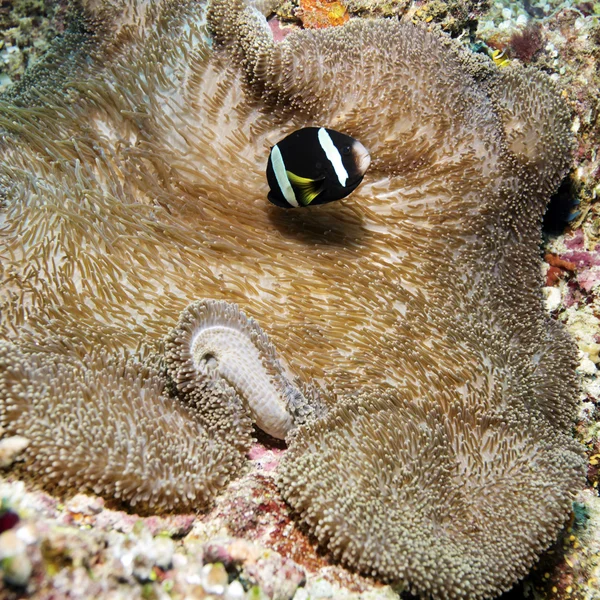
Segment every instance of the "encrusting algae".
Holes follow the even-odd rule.
[[[25,464],[40,481],[67,489],[88,489],[157,511],[204,507],[239,470],[251,440],[251,423],[265,411],[212,350],[191,365],[194,317],[210,297],[228,319],[250,319],[255,355],[281,409],[289,444],[279,475],[279,491],[314,535],[342,564],[435,598],[490,598],[511,587],[556,537],[584,475],[581,449],[570,436],[577,396],[575,348],[566,333],[543,312],[538,250],[541,218],[548,199],[570,166],[569,114],[543,74],[510,66],[499,70],[414,25],[382,20],[354,21],[333,29],[296,31],[277,44],[257,9],[234,0],[141,4],[118,9],[101,3],[87,19],[97,27],[99,60],[81,61],[63,88],[48,78],[35,95],[28,80],[0,106],[2,219],[0,426],[29,439]],[[328,127],[359,139],[371,153],[372,163],[361,187],[348,199],[299,211],[285,211],[268,203],[265,170],[271,146],[297,128]],[[235,354],[226,350],[234,373],[243,371]]]

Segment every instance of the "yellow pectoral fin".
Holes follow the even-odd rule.
[[[307,206],[323,191],[323,179],[314,180],[309,178],[300,177],[289,171],[286,171],[288,179],[293,187],[298,193],[299,198],[298,198],[300,205]]]

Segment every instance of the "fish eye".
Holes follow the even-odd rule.
[[[351,150],[351,147],[348,145],[346,145],[342,147],[342,154],[345,155],[349,155]]]
[[[318,170],[320,170],[322,167],[322,163],[319,161],[318,160],[315,164],[315,168]]]

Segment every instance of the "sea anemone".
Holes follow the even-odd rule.
[[[237,395],[223,376],[198,369],[208,393],[191,395],[189,361],[194,345],[175,351],[198,307],[180,315],[193,300],[208,298],[235,304],[259,323],[302,389],[316,386],[330,411],[292,430],[279,481],[282,494],[321,543],[346,565],[437,598],[490,597],[508,588],[552,541],[569,513],[571,495],[584,479],[581,452],[569,433],[577,401],[576,350],[562,328],[543,313],[538,249],[541,219],[547,200],[569,168],[571,145],[568,113],[546,76],[511,66],[500,71],[416,26],[383,20],[354,20],[333,29],[295,31],[276,44],[262,14],[237,0],[215,0],[208,10],[201,2],[134,3],[134,10],[101,4],[94,18],[98,59],[73,55],[75,66],[63,86],[51,78],[23,85],[0,107],[2,216],[0,336],[4,341],[0,415],[3,427],[26,436],[29,428],[44,429],[25,451],[39,481],[93,489],[160,507],[175,507],[176,481],[166,478],[162,494],[150,492],[153,470],[133,469],[142,476],[130,480],[117,470],[110,486],[100,470],[85,470],[88,436],[70,434],[81,461],[76,473],[60,443],[61,424],[52,416],[76,405],[79,423],[108,412],[101,422],[115,435],[98,436],[98,455],[112,456],[123,438],[132,435],[130,463],[143,465],[148,449],[140,432],[157,420],[176,443],[163,459],[167,472],[182,463],[191,468],[189,448],[199,465],[191,476],[201,506],[234,472],[248,443],[251,405]],[[284,211],[268,203],[265,170],[271,145],[304,125],[330,127],[362,140],[374,159],[362,186],[351,197],[326,206]],[[216,448],[228,457],[222,470],[189,440],[211,447],[201,431],[210,408],[215,406]],[[174,327],[166,361],[174,386],[158,368],[146,366],[138,348],[160,358],[164,337]],[[133,413],[153,417],[131,424]],[[63,382],[58,396],[48,380]]]
[[[182,393],[194,393],[198,378],[211,377],[217,381],[223,380],[233,388],[244,402],[258,428],[276,439],[284,439],[294,425],[295,416],[305,422],[312,409],[301,391],[290,384],[291,375],[285,371],[265,333],[253,319],[249,318],[235,305],[220,301],[196,301],[186,308],[181,315],[178,323],[166,339],[166,361],[169,374]]]
[[[85,489],[148,511],[205,509],[216,494],[238,471],[251,442],[251,423],[234,391],[208,378],[196,379],[193,394],[185,401],[168,393],[163,373],[154,362],[115,355],[102,350],[81,357],[69,356],[41,347],[29,352],[5,342],[0,347],[0,424],[10,433],[24,436],[31,441],[22,454],[27,470],[62,491]]]

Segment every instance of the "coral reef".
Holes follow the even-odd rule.
[[[25,79],[0,106],[2,227],[1,335],[3,339],[2,427],[31,441],[22,452],[27,466],[38,461],[40,479],[66,488],[93,487],[99,476],[73,471],[69,460],[107,456],[124,439],[137,478],[125,483],[109,468],[101,493],[160,507],[204,506],[239,467],[249,443],[249,421],[241,401],[226,391],[185,400],[190,372],[177,369],[192,357],[173,350],[195,315],[183,311],[191,300],[207,297],[236,304],[259,324],[305,388],[312,380],[331,410],[292,434],[277,485],[313,533],[344,564],[435,598],[488,597],[510,587],[553,540],[569,514],[572,496],[582,480],[581,451],[570,435],[577,397],[575,350],[562,328],[542,312],[538,249],[543,208],[570,164],[569,118],[556,91],[540,73],[511,66],[498,71],[423,29],[390,21],[352,21],[340,28],[292,33],[277,45],[260,13],[237,2],[215,2],[207,15],[215,40],[211,46],[201,3],[162,3],[120,7],[91,4],[101,59],[86,61],[76,54],[68,85],[57,88],[57,78]],[[270,145],[296,128],[316,124],[336,128],[365,141],[374,159],[369,177],[355,196],[334,205],[285,214],[267,203],[264,170]],[[180,464],[182,477],[202,444],[217,454],[236,439],[223,472],[204,456],[190,498],[184,485],[179,501],[144,480],[155,472],[137,467],[142,455],[161,456],[162,442],[155,429],[178,444],[163,460],[165,470]],[[176,388],[171,390],[157,365],[165,334],[174,326],[165,357]],[[81,447],[82,432],[104,410],[109,414],[93,431],[94,448]],[[64,435],[56,435],[53,412],[71,417]],[[213,418],[196,436],[197,418]],[[224,371],[201,381],[222,383]],[[59,399],[46,380],[62,384]],[[35,414],[39,435],[27,434]]]
[[[298,13],[303,26],[309,28],[321,28],[342,25],[349,20],[349,16],[345,6],[337,0],[300,0],[299,5],[300,9]]]
[[[530,23],[522,31],[513,33],[509,42],[509,47],[513,56],[525,63],[529,63],[537,53],[541,51],[544,45],[544,40],[539,23]]]
[[[486,12],[492,2],[488,0],[454,0],[446,1],[434,0],[428,2],[418,3],[414,2],[412,10],[408,10],[408,16],[415,22],[433,23],[438,25],[443,31],[455,36],[474,31],[477,25],[477,17]]]
[[[111,600],[139,600],[151,598],[205,598],[231,600],[317,600],[334,598],[338,600],[400,600],[391,587],[345,571],[319,554],[296,527],[273,482],[274,471],[265,469],[265,461],[276,463],[278,453],[256,444],[251,452],[261,457],[250,460],[252,468],[220,495],[213,509],[200,518],[192,514],[143,517],[110,508],[98,497],[79,494],[62,503],[42,492],[26,490],[22,482],[0,482],[0,497],[21,517],[0,535],[0,595],[4,600],[56,598]],[[8,582],[19,576],[19,587]]]
[[[10,84],[21,79],[25,70],[35,64],[49,48],[55,35],[64,33],[65,25],[64,20],[67,13],[66,2],[50,0],[4,0],[0,5],[0,92],[4,91]]]
[[[563,322],[577,343],[579,362],[577,369],[581,383],[581,402],[577,425],[578,436],[585,445],[588,457],[587,488],[578,494],[573,517],[568,528],[551,554],[543,558],[531,583],[544,599],[577,599],[594,600],[597,596],[599,576],[600,535],[598,484],[598,458],[600,450],[600,411],[600,382],[598,378],[600,339],[598,335],[600,308],[598,267],[600,246],[591,234],[597,226],[597,217],[591,210],[586,217],[582,228],[569,229],[561,235],[549,237],[546,243],[546,307],[559,321]]]

